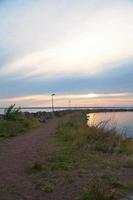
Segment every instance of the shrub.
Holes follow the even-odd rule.
[[[93,150],[98,151],[105,153],[118,153],[133,154],[133,141],[132,139],[130,140],[121,135],[118,134],[114,129],[110,130],[103,129],[96,127],[92,126],[94,127],[89,127],[87,133],[88,142]]]
[[[10,120],[16,120],[14,121],[19,120],[21,120],[23,118],[22,111],[21,113],[20,108],[15,108],[15,104],[13,105],[12,105],[5,109],[4,114],[5,112],[5,119]]]
[[[25,169],[27,171],[25,172],[32,173],[33,173],[41,171],[43,168],[41,164],[37,162],[36,163],[30,164],[27,165]]]
[[[66,151],[68,152],[64,152],[51,156],[51,158],[50,156],[48,160],[49,162],[49,168],[53,171],[65,171],[69,169],[79,158],[78,155],[73,154],[73,152],[72,152]]]
[[[41,182],[39,182],[36,184],[36,188],[42,190],[44,192],[49,193],[53,192],[54,188],[54,185],[52,183],[48,182],[43,182],[45,183]]]
[[[28,118],[30,119],[17,120],[13,121],[15,120],[0,120],[0,138],[7,138],[20,135],[21,134],[22,134],[27,131],[39,125],[40,124],[38,120],[36,119]]]
[[[82,197],[82,200],[115,200],[116,198],[115,199],[115,194],[113,190],[105,185],[104,183],[97,179],[96,180],[92,179],[94,180],[90,180],[84,193]]]

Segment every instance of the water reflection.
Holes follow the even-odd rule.
[[[91,113],[87,115],[88,120],[87,123],[90,126],[97,125],[101,122],[108,121],[107,129],[108,128],[112,128],[116,127],[116,128],[119,133],[123,133],[124,132],[129,137],[133,137],[133,112],[107,112],[103,113]]]

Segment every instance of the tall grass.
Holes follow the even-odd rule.
[[[105,184],[98,179],[91,179],[87,185],[83,194],[82,199],[83,200],[116,200],[115,192],[109,188],[109,186]]]
[[[85,171],[88,169],[95,170],[96,173],[100,173],[100,170],[106,177],[106,166],[110,172],[115,168],[115,170],[119,169],[116,173],[117,176],[121,176],[120,170],[124,167],[128,170],[128,168],[131,169],[133,165],[133,140],[127,138],[123,135],[118,134],[115,128],[108,130],[107,131],[106,126],[94,126],[88,127],[86,124],[85,117],[81,113],[76,115],[72,118],[66,123],[62,123],[59,127],[56,136],[54,140],[58,150],[53,156],[53,158],[50,162],[50,166],[54,167],[55,170],[74,170],[75,166],[81,170],[79,171]],[[122,179],[122,183],[116,180],[115,181],[115,177],[108,178],[109,182],[105,179],[101,178],[97,178],[93,175],[89,181],[89,184],[87,184],[86,189],[83,193],[81,200],[113,200],[118,199],[117,194],[118,191],[119,196],[125,188],[129,188],[128,193],[129,191],[133,192],[133,188],[125,186],[126,184]]]
[[[18,120],[16,121],[23,119],[24,117],[21,111],[20,112],[20,108],[16,108],[14,103],[13,105],[11,105],[7,108],[4,110],[5,118],[7,120],[14,120],[12,121]]]
[[[31,119],[15,120],[16,121],[12,120],[0,120],[0,139],[2,139],[16,136],[22,134],[27,131],[39,125],[39,124],[38,120],[37,120],[33,118],[29,118]]]
[[[41,175],[44,179],[39,185],[38,187],[45,192],[49,191],[53,191],[53,182],[61,187],[62,186],[58,183],[62,183],[63,189],[69,183],[73,188],[73,184],[84,183],[84,185],[77,196],[77,190],[75,192],[75,198],[76,196],[81,200],[112,200],[119,199],[118,197],[122,194],[124,189],[127,192],[133,192],[132,181],[129,183],[129,179],[123,180],[123,168],[127,172],[131,170],[133,166],[133,140],[130,140],[121,135],[118,135],[115,129],[109,130],[106,129],[105,126],[94,126],[88,127],[86,124],[86,118],[84,113],[80,112],[81,113],[76,113],[71,117],[69,121],[60,124],[57,130],[56,136],[54,137],[51,145],[52,149],[52,152],[45,161],[41,163],[41,171],[36,163],[30,164],[26,169],[31,173],[40,171]],[[45,185],[44,180],[47,180]]]
[[[5,110],[5,120],[0,120],[0,139],[8,138],[11,137],[19,135],[31,129],[32,128],[37,127],[35,126],[39,125],[39,121],[37,119],[33,118],[26,118],[20,110],[19,108],[15,108],[15,104],[10,106],[6,109]]]
[[[60,144],[64,146],[74,147],[79,146],[86,146],[90,150],[106,153],[118,153],[133,154],[133,140],[131,139],[126,138],[125,136],[121,135],[118,134],[115,128],[108,130],[104,127],[98,126],[93,126],[89,127],[85,125],[86,124],[81,121],[83,120],[77,122],[76,120],[72,119],[72,120],[68,122],[61,125],[58,130],[57,139]]]

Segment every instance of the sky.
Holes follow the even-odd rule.
[[[0,107],[4,107],[14,103],[19,106],[51,106],[51,94],[55,92],[55,106],[68,106],[70,99],[72,106],[133,106],[133,14],[133,0],[54,0],[11,0],[0,0]]]

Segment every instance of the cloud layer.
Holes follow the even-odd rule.
[[[44,93],[47,94],[54,91],[62,95],[76,93],[80,94],[97,93],[129,93],[133,92],[132,87],[133,82],[131,76],[132,71],[133,55],[133,1],[115,0],[110,1],[100,0],[61,0],[54,0],[46,1],[42,0],[36,1],[9,1],[7,0],[0,3],[0,60],[0,69],[1,97],[8,98],[15,96],[36,95]]]

